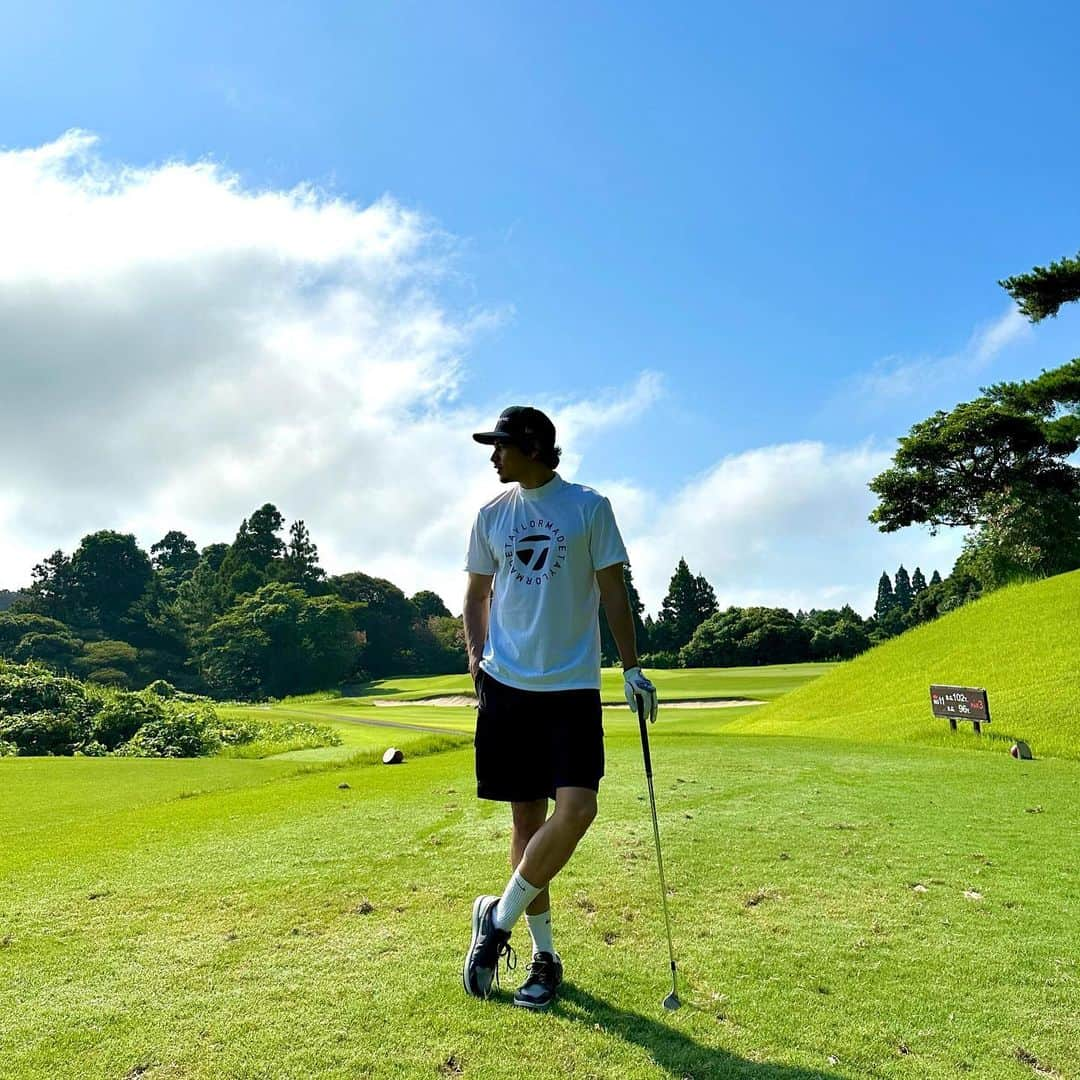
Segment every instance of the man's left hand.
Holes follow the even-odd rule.
[[[638,710],[637,701],[641,700],[644,707],[644,713],[651,723],[656,721],[658,708],[657,689],[645,675],[640,667],[634,667],[624,671],[624,686],[626,698],[630,709],[636,714]]]

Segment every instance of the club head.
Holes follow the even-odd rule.
[[[680,1008],[682,1004],[676,992],[672,991],[663,1001],[663,1007],[669,1011],[674,1011]]]

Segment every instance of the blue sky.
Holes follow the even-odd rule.
[[[500,404],[532,400],[558,414],[593,401],[627,415],[600,423],[602,438],[583,440],[577,479],[626,493],[628,532],[650,533],[649,520],[718,464],[769,447],[813,441],[833,450],[886,452],[913,422],[997,379],[1024,377],[1076,355],[1078,321],[1072,314],[1032,329],[1007,320],[1010,303],[995,281],[1080,247],[1075,70],[1080,11],[1059,3],[1028,19],[1006,4],[537,5],[472,3],[329,4],[44,4],[7,12],[0,44],[0,145],[12,151],[45,146],[75,128],[97,136],[95,154],[113,170],[212,160],[247,192],[288,191],[307,182],[361,209],[383,196],[423,216],[427,256],[439,269],[424,285],[465,332],[451,350],[463,358],[454,385],[434,406],[498,411]],[[0,572],[21,582],[30,556],[75,542],[84,529],[116,526],[74,510],[28,524]],[[926,548],[913,531],[909,541],[860,535],[861,557],[878,572],[909,544],[913,563]],[[810,603],[857,586],[831,568],[802,597],[790,582],[775,595]],[[410,576],[404,564],[340,541],[340,557]],[[261,502],[265,483],[256,485],[221,513],[232,525]],[[404,416],[420,422],[434,401],[423,396],[404,405]],[[760,574],[752,590],[728,589],[733,602],[770,593]],[[320,502],[299,508],[319,541]],[[680,552],[664,548],[653,561],[673,565]],[[699,538],[700,561],[708,573],[709,545]],[[435,584],[418,571],[413,587]]]

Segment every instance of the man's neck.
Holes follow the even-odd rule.
[[[545,468],[543,471],[527,478],[520,479],[519,483],[521,487],[530,490],[541,487],[550,482],[556,474],[553,469]]]

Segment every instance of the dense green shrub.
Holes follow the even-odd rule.
[[[120,694],[107,701],[93,719],[90,728],[90,736],[109,750],[114,750],[134,736],[144,725],[162,722],[167,715],[159,698],[143,694],[126,693]]]
[[[131,684],[130,675],[116,668],[101,668],[91,671],[86,677],[87,681],[99,685],[127,689]]]
[[[145,692],[161,698],[170,699],[177,697],[177,690],[172,684],[163,679],[158,679],[150,684],[145,688]]]
[[[0,656],[12,656],[16,647],[25,636],[32,633],[52,635],[70,635],[70,630],[65,624],[55,619],[36,614],[3,612],[0,616]]]
[[[172,698],[161,697],[161,689],[137,693],[98,686],[54,673],[39,664],[18,665],[0,661],[0,742],[22,755],[71,755],[100,756],[111,751],[130,756],[195,756],[214,753],[222,746],[217,717],[209,700],[177,691]]]
[[[679,667],[679,658],[677,653],[664,650],[659,650],[647,653],[640,657],[640,663],[643,668],[673,669]]]
[[[211,755],[220,749],[221,741],[217,728],[217,720],[212,706],[196,704],[178,708],[163,709],[160,718],[150,720],[142,725],[129,740],[115,751],[117,756],[145,757],[191,757]]]
[[[71,713],[38,711],[0,716],[0,739],[13,742],[22,754],[39,756],[46,755],[70,755],[87,740],[87,724],[83,719]]]

